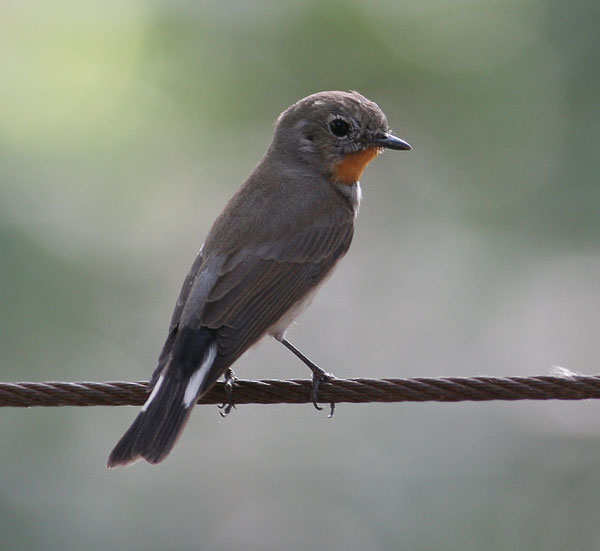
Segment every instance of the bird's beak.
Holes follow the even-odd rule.
[[[376,146],[394,150],[412,150],[412,146],[405,141],[397,137],[390,133],[380,133],[368,138],[367,138],[366,142]]]

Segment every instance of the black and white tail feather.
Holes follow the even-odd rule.
[[[200,331],[183,331],[184,335],[180,333],[174,343],[172,352],[157,378],[152,391],[137,417],[109,455],[107,468],[128,464],[140,458],[153,464],[161,462],[171,451],[183,429],[199,396],[208,391],[220,374],[213,369],[217,355],[217,343],[212,331],[201,328]]]

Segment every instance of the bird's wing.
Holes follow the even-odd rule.
[[[220,275],[214,283],[198,316],[199,325],[214,329],[217,335],[219,361],[215,363],[215,368],[229,365],[323,280],[349,247],[353,236],[353,220],[333,225],[315,225],[299,232],[290,240],[239,251],[233,255],[223,264]]]

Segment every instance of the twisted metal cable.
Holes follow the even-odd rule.
[[[338,379],[322,384],[319,391],[319,402],[326,403],[409,402],[435,401],[440,402],[510,400],[578,400],[600,398],[600,375],[559,377],[553,376],[517,377],[425,378],[395,379]],[[0,407],[63,406],[93,406],[142,405],[148,397],[147,381],[133,382],[40,382],[0,383]],[[311,381],[302,379],[284,380],[238,380],[234,384],[233,397],[235,404],[301,404],[310,402]],[[220,404],[227,401],[224,383],[218,383],[197,403],[204,404]]]

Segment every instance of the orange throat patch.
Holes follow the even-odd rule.
[[[334,166],[333,173],[333,181],[349,185],[358,181],[367,165],[383,150],[378,147],[372,147],[347,156],[340,162]]]

